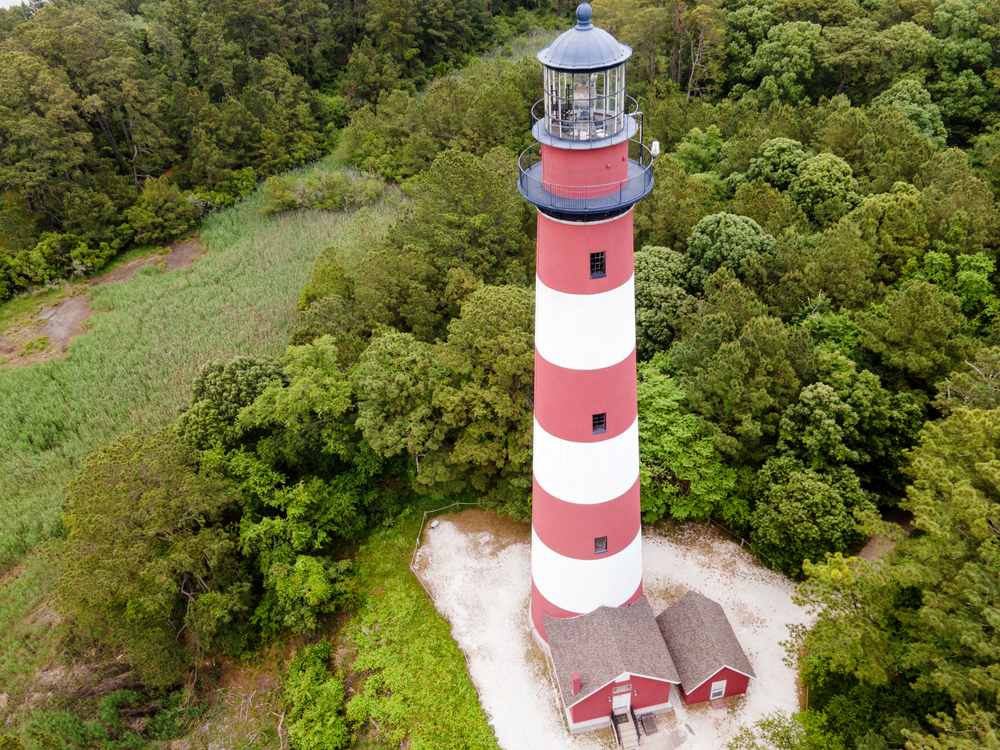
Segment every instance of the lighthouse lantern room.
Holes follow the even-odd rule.
[[[549,651],[543,617],[563,619],[591,613],[601,607],[621,607],[639,601],[642,585],[633,257],[633,205],[653,189],[652,154],[641,142],[641,116],[625,89],[625,64],[632,50],[591,23],[592,10],[586,2],[577,8],[577,24],[537,55],[544,68],[544,98],[533,107],[535,144],[520,154],[519,191],[538,209],[534,397],[531,630],[540,647]]]

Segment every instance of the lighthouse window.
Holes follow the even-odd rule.
[[[597,434],[606,432],[606,413],[602,413],[600,414],[594,414],[592,418],[593,433]]]
[[[606,276],[606,254],[604,250],[600,252],[590,253],[590,275],[592,279],[597,278],[601,278]]]
[[[605,553],[608,551],[607,542],[607,536],[595,538],[595,554]]]

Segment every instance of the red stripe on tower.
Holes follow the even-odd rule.
[[[583,560],[590,560],[603,554],[595,552],[593,539],[600,536],[607,536],[607,554],[615,555],[628,547],[640,531],[640,503],[639,480],[637,480],[622,494],[607,502],[589,505],[568,503],[551,495],[535,481],[533,488],[533,507],[532,525],[534,533],[547,548],[565,557]]]
[[[546,432],[566,440],[581,442],[595,442],[615,437],[625,432],[635,422],[637,415],[636,357],[634,347],[627,357],[618,363],[605,368],[586,370],[562,368],[549,362],[537,350],[535,358],[535,387],[534,391],[535,419]],[[607,415],[604,433],[593,433],[592,415],[602,413]]]

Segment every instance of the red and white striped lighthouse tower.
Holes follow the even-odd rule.
[[[544,99],[535,105],[534,144],[520,156],[519,190],[538,210],[535,344],[535,404],[533,475],[531,628],[537,642],[546,648],[543,614],[561,619],[587,613],[599,607],[629,605],[642,595],[642,578],[633,259],[633,205],[652,190],[652,154],[641,143],[641,115],[625,92],[625,64],[632,50],[590,23],[592,8],[586,2],[577,8],[578,24],[537,55],[544,68]]]

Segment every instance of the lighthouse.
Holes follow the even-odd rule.
[[[618,608],[636,603],[642,595],[642,576],[633,257],[633,206],[653,189],[652,154],[642,143],[641,115],[625,89],[625,64],[632,50],[591,23],[592,8],[586,2],[577,8],[577,24],[537,55],[544,68],[544,97],[532,109],[534,144],[519,156],[519,191],[538,211],[535,343],[535,381],[533,451],[531,633],[542,648],[549,650],[543,618],[569,619],[606,607]]]

